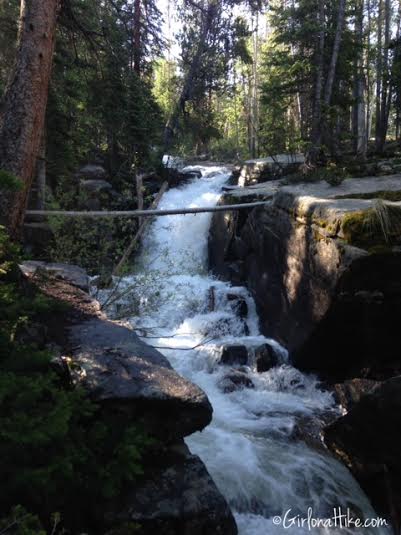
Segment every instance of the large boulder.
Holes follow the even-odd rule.
[[[68,337],[70,344],[75,348],[72,353],[74,380],[90,391],[92,397],[104,406],[105,410],[109,409],[129,415],[130,419],[140,423],[152,434],[160,437],[167,441],[172,441],[200,430],[210,423],[212,415],[212,408],[204,392],[198,387],[176,373],[164,356],[155,349],[143,343],[133,331],[125,327],[104,319],[95,317],[71,326]]]
[[[295,364],[302,369],[319,373],[332,382],[336,382],[355,377],[382,378],[401,371],[397,325],[401,310],[401,225],[401,202],[377,204],[374,198],[378,191],[401,191],[401,176],[364,179],[347,180],[337,187],[322,183],[278,187],[275,193],[268,188],[258,185],[256,199],[260,199],[262,189],[269,199],[266,205],[238,214],[231,212],[214,216],[209,241],[210,266],[217,275],[228,279],[232,278],[232,265],[236,264],[242,283],[247,285],[254,297],[260,314],[262,331],[265,335],[276,339],[289,350]],[[387,237],[382,231],[383,212],[392,215],[395,224],[387,228]],[[231,204],[234,198],[241,198],[237,190],[230,190],[221,202]],[[252,188],[241,188],[249,193]]]
[[[294,172],[298,170],[305,160],[304,155],[300,154],[279,154],[269,157],[256,159],[245,161],[240,171],[240,175],[238,179],[238,184],[241,186],[245,186],[268,180],[273,180],[277,178]]]
[[[218,490],[199,457],[192,455],[184,444],[178,444],[169,455],[153,460],[153,468],[152,472],[139,487],[128,493],[125,499],[116,506],[117,512],[111,513],[109,523],[126,525],[132,523],[138,527],[134,532],[143,535],[152,535],[156,534],[167,535],[206,535],[210,534],[223,535],[237,535],[237,528],[233,516],[225,500]],[[111,530],[109,535],[120,533]]]
[[[362,397],[359,402],[345,415],[326,428],[324,432],[324,440],[332,452],[343,462],[347,465],[371,500],[376,511],[391,520],[397,534],[401,526],[401,375],[385,382],[369,394]]]
[[[108,173],[102,165],[95,163],[90,163],[80,168],[77,173],[77,177],[81,179],[88,180],[106,180],[108,176]]]

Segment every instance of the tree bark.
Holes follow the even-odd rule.
[[[391,12],[391,0],[385,0],[384,13],[384,40],[383,51],[382,70],[381,75],[382,79],[381,84],[381,93],[380,114],[378,122],[377,150],[381,153],[383,151],[387,133],[389,108],[391,96],[389,69],[389,54],[390,34]]]
[[[8,194],[2,193],[0,197],[0,220],[7,228],[13,237],[18,236],[23,224],[24,215],[40,149],[44,125],[55,40],[57,18],[60,0],[21,0],[18,43],[18,48],[15,66],[4,96],[0,121],[0,168],[17,176],[22,182],[22,190],[16,193]]]
[[[322,133],[321,128],[322,106],[322,97],[324,74],[324,58],[325,36],[325,23],[324,0],[318,0],[317,24],[319,29],[317,42],[316,63],[316,71],[315,90],[313,108],[312,126],[311,135],[311,147],[308,152],[306,160],[309,165],[314,166],[316,165],[319,155],[321,147],[321,137]]]
[[[359,0],[356,5],[355,28],[355,36],[358,48],[358,52],[355,59],[354,101],[354,127],[355,153],[360,159],[365,159],[367,147],[365,101],[365,82],[363,58],[363,24],[364,0]]]
[[[139,77],[141,74],[142,45],[141,40],[141,0],[135,0],[134,5],[134,18],[133,41],[133,62],[134,70]]]
[[[382,35],[383,13],[383,0],[380,0],[379,4],[379,8],[377,24],[377,48],[376,71],[376,106],[375,129],[375,134],[376,150],[379,150],[380,144],[381,113],[381,102],[383,69],[382,44]]]
[[[340,0],[339,2],[337,20],[336,30],[332,52],[330,64],[326,82],[324,98],[324,102],[326,107],[330,105],[331,101],[334,80],[337,64],[338,58],[342,37],[345,18],[345,14],[346,0]]]

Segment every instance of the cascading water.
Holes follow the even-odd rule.
[[[187,441],[191,451],[199,455],[234,511],[241,535],[297,534],[310,532],[308,526],[301,527],[299,522],[285,530],[275,517],[291,510],[288,518],[306,517],[310,507],[314,518],[331,517],[335,508],[349,509],[353,514],[368,518],[377,517],[367,499],[348,471],[321,448],[308,446],[300,437],[302,425],[318,427],[321,419],[337,411],[330,393],[320,390],[316,378],[302,374],[287,362],[286,352],[275,343],[260,334],[254,301],[244,287],[235,287],[214,278],[207,272],[207,244],[211,213],[165,216],[154,219],[144,243],[142,255],[133,274],[120,280],[114,293],[121,297],[110,307],[110,312],[128,320],[149,344],[159,348],[178,372],[200,386],[207,394],[214,408],[213,422],[203,431],[192,435]],[[242,367],[254,388],[225,389],[222,385],[230,368],[219,363],[222,347],[228,344],[240,344],[252,348],[267,341],[274,345],[281,356],[281,364],[261,374],[251,366]],[[200,168],[203,177],[166,193],[160,204],[160,209],[212,206],[219,200],[222,186],[230,176],[224,168]],[[245,320],[238,316],[232,301],[233,294],[246,301],[247,314]],[[329,527],[316,527],[311,530],[318,534],[355,533],[359,531]],[[384,528],[364,528],[361,533],[388,533]],[[209,304],[213,287],[213,308]]]

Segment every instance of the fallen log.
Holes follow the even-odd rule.
[[[73,211],[51,210],[27,210],[25,215],[52,216],[79,217],[145,217],[158,216],[179,215],[194,214],[201,213],[247,209],[270,204],[271,201],[267,200],[268,201],[261,201],[230,205],[225,205],[210,207],[201,207],[181,209],[177,209],[157,210],[153,209],[145,210],[123,211]]]

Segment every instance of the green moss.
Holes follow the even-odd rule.
[[[368,250],[380,246],[390,246],[397,239],[399,239],[401,232],[401,209],[380,203],[377,206],[364,211],[357,211],[345,215],[342,221],[342,231],[345,239],[349,244],[364,248]]]

